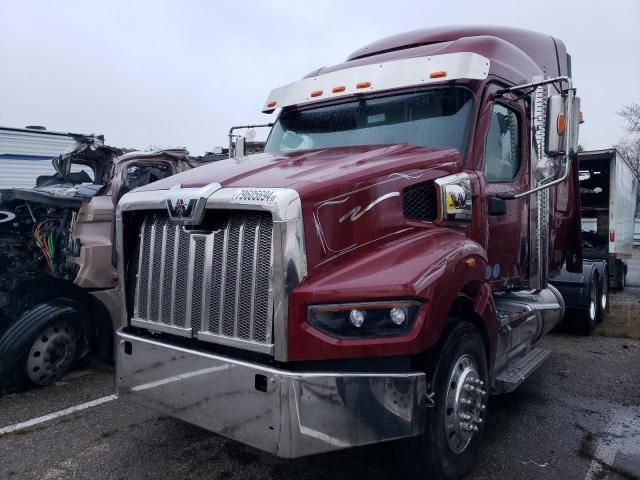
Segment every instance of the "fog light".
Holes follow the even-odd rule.
[[[406,320],[406,313],[404,309],[396,307],[395,307],[390,310],[390,317],[394,324],[398,325],[402,325]]]
[[[349,316],[350,321],[354,326],[358,328],[362,326],[364,323],[365,317],[363,312],[359,310],[351,310]]]

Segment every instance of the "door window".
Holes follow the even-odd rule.
[[[521,162],[519,135],[519,125],[518,118],[515,112],[500,104],[493,104],[489,129],[485,146],[485,173],[487,181],[495,182],[511,180],[515,178],[519,170]]]

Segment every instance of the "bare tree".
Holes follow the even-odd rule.
[[[616,147],[621,155],[634,169],[640,176],[640,104],[633,103],[624,107],[618,113],[625,121],[625,126],[626,134],[615,147]]]

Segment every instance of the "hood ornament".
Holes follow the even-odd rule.
[[[175,223],[186,225],[197,225],[201,223],[204,216],[207,200],[213,193],[221,188],[221,184],[213,183],[200,188],[183,188],[179,185],[175,186],[168,190],[165,201],[170,220]]]

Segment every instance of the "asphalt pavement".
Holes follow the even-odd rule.
[[[97,478],[120,479],[261,479],[296,480],[326,478],[334,480],[365,478],[369,480],[401,478],[395,465],[390,446],[385,444],[292,460],[282,460],[171,418],[158,416],[145,408],[128,404],[113,395],[113,367],[106,364],[87,362],[55,385],[0,397],[0,479],[74,479]],[[640,340],[608,335],[607,324],[618,325],[612,317],[627,316],[621,323],[636,324],[640,321],[634,310],[640,299],[636,289],[631,285],[625,293],[612,295],[612,312],[595,336],[585,337],[554,333],[542,340],[541,346],[553,350],[549,360],[513,394],[490,398],[487,423],[479,462],[469,479],[640,479]]]

